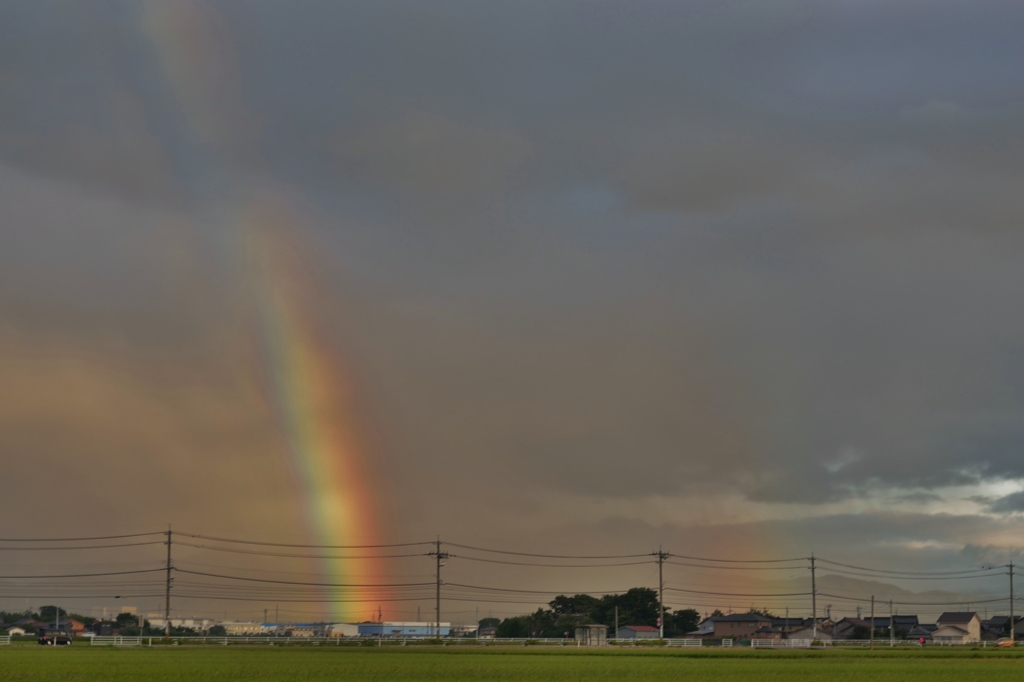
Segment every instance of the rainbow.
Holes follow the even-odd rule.
[[[314,534],[322,544],[356,548],[350,556],[334,551],[326,553],[321,572],[326,582],[351,584],[381,573],[371,547],[376,541],[371,490],[363,462],[354,407],[354,394],[341,363],[335,360],[316,328],[301,264],[293,242],[273,228],[261,229],[260,221],[266,221],[267,211],[261,210],[261,217],[250,216],[246,230],[257,272],[263,275],[255,286],[262,289],[257,298],[271,401],[283,427],[290,462],[296,472]],[[367,602],[371,589],[349,588],[327,590],[326,594],[334,597],[332,616],[342,620],[376,610],[377,604]]]
[[[286,194],[262,185],[257,192],[232,192],[232,198],[219,201],[221,212],[229,217],[237,250],[242,253],[248,274],[247,283],[258,311],[264,375],[270,404],[280,425],[284,451],[298,483],[316,544],[331,548],[318,559],[323,615],[333,620],[365,620],[388,600],[387,588],[366,586],[382,574],[372,548],[358,549],[378,544],[373,497],[358,433],[353,387],[341,363],[318,330],[312,292],[293,233],[297,222],[293,214],[269,198]],[[234,131],[246,129],[251,118],[241,104],[243,98],[232,95],[231,84],[237,82],[229,33],[210,9],[188,2],[148,2],[141,7],[141,24],[152,45],[167,84],[176,97],[178,120],[187,121],[186,134],[196,152],[203,177],[230,176],[228,153],[237,153],[240,142]]]

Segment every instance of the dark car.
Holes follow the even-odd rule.
[[[67,646],[72,644],[72,636],[70,632],[62,629],[48,628],[42,628],[38,631],[37,640],[38,644],[43,645]]]

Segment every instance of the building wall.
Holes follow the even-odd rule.
[[[745,622],[741,621],[716,621],[714,624],[714,634],[715,638],[748,638],[754,632],[761,627],[770,623],[767,621],[764,622],[752,621]]]
[[[261,623],[243,623],[225,622],[218,624],[224,627],[226,634],[235,636],[244,635],[258,635],[263,634],[263,628]]]
[[[330,626],[330,637],[354,637],[359,635],[359,630],[358,626],[354,624],[339,623],[335,623]]]
[[[615,637],[619,639],[659,639],[660,635],[659,631],[637,631],[624,627],[618,630],[615,634]]]
[[[383,623],[364,623],[358,624],[358,634],[362,636],[383,637],[437,637],[436,626],[432,623],[398,622],[387,622]],[[451,629],[451,624],[442,622],[440,626],[441,636],[449,636]]]

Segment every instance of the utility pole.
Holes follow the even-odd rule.
[[[266,608],[264,608],[264,616],[263,623],[266,624],[268,619],[268,609]]]
[[[619,622],[619,608],[616,604],[615,609],[615,635],[616,639],[618,638]]]
[[[663,562],[671,555],[663,551],[660,545],[659,550],[655,555],[658,561],[659,583],[659,617],[658,621],[659,627],[659,638],[664,640],[664,597],[663,592],[664,588],[663,579]]]
[[[810,558],[810,564],[812,587],[812,637],[815,641],[817,638],[816,599],[816,565],[813,551]]]
[[[889,605],[889,615],[890,623],[889,621],[890,637],[890,647],[894,647],[894,630],[895,628],[893,612],[893,602],[890,598]]]
[[[1010,588],[1010,637],[1011,645],[1015,644],[1015,633],[1014,610],[1014,585],[1013,581],[1014,573],[1014,565],[1011,559],[1008,565],[1009,572]]]
[[[436,544],[436,550],[428,554],[436,557],[436,599],[435,612],[436,618],[435,622],[436,626],[436,635],[439,640],[441,638],[440,619],[441,619],[440,606],[440,598],[442,581],[441,578],[441,568],[445,559],[449,558],[450,554],[442,551],[440,538],[438,537]]]
[[[168,639],[170,635],[171,626],[170,622],[170,594],[172,583],[172,575],[171,577],[172,565],[171,551],[172,545],[172,532],[170,524],[166,533],[167,537],[166,579],[165,598],[165,634]]]
[[[871,599],[870,631],[869,638],[870,648],[873,649],[874,647],[874,639],[875,617],[875,598],[872,594]]]

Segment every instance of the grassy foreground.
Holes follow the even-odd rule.
[[[490,651],[450,649],[440,650],[233,648],[145,648],[141,649],[0,647],[0,680],[34,681],[39,680],[136,680],[141,682],[163,680],[414,680],[667,680],[680,679],[757,681],[761,680],[898,681],[926,680],[930,682],[1018,679],[1024,674],[1024,656],[1021,652],[937,650],[787,652],[731,651],[618,651],[542,650]]]

